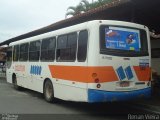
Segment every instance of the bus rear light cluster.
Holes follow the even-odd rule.
[[[149,79],[149,83],[148,81],[147,86],[151,86],[151,81],[152,83],[151,77],[150,75]]]
[[[150,86],[151,85],[151,81],[150,80],[147,84],[147,86]]]
[[[95,83],[99,83],[101,81],[96,77],[98,76],[97,73],[92,73],[92,78],[93,78]]]
[[[100,88],[101,86],[101,84],[97,84],[97,88]]]
[[[95,78],[97,77],[97,73],[92,73],[92,77]]]
[[[98,78],[96,78],[95,81],[95,83],[99,83],[100,82]]]

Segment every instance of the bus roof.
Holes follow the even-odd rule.
[[[79,24],[75,25],[61,29],[53,31],[46,33],[40,34],[42,35],[37,35],[32,37],[26,38],[18,41],[12,42],[11,41],[10,46],[18,44],[20,44],[33,41],[38,40],[39,40],[51,37],[55,37],[55,36],[69,33],[82,30],[87,29],[88,29],[93,26],[95,26],[95,24],[104,25],[102,24],[106,25],[105,24],[111,25],[115,25],[119,26],[119,25],[128,27],[128,26],[140,29],[147,29],[147,27],[146,26],[134,23],[121,21],[109,20],[94,20],[86,22]]]

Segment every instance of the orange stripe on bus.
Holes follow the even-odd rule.
[[[149,81],[151,76],[151,71],[150,67],[148,67],[142,68],[138,66],[135,66],[133,67],[135,71],[139,81]]]
[[[52,77],[54,78],[73,81],[79,82],[90,83],[94,83],[96,78],[98,78],[100,83],[107,82],[118,81],[118,78],[113,68],[114,67],[109,66],[105,67],[92,67],[76,66],[63,66],[49,65],[49,67]],[[97,75],[97,77],[93,78],[92,75],[94,73],[98,74]]]

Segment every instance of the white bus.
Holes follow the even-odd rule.
[[[45,99],[49,102],[53,102],[59,99],[70,101],[87,102],[91,103],[96,102],[103,102],[114,101],[131,100],[141,98],[141,97],[146,98],[150,97],[151,93],[151,64],[150,37],[148,28],[145,26],[133,23],[119,21],[105,20],[93,20],[54,31],[10,43],[8,50],[7,71],[7,81],[13,84],[16,89],[22,87],[30,89],[44,94]]]

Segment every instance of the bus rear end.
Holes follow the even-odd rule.
[[[90,24],[96,28],[89,32],[91,37],[89,42],[88,61],[88,102],[99,102],[116,101],[120,101],[133,100],[143,98],[149,98],[151,94],[151,76],[150,47],[149,32],[147,27],[140,25],[132,23],[116,21],[97,21]]]

